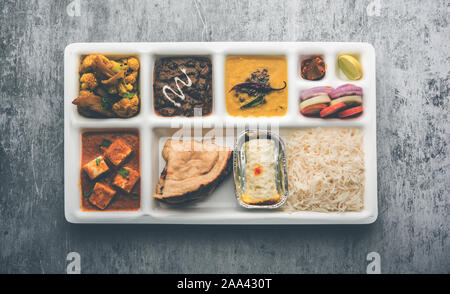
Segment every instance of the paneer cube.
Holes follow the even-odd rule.
[[[96,179],[96,178],[105,173],[110,169],[104,160],[103,156],[100,156],[90,161],[83,166],[83,169],[89,177],[92,180]]]
[[[120,169],[114,179],[113,184],[114,185],[119,188],[128,193],[130,193],[132,189],[138,180],[139,180],[140,176],[139,172],[136,171],[128,167],[123,167],[125,168]]]
[[[106,158],[113,164],[116,166],[120,165],[127,157],[131,154],[132,150],[127,144],[120,139],[118,139],[112,143],[108,148],[105,153]]]
[[[90,203],[103,210],[104,209],[108,206],[111,201],[116,193],[116,191],[105,184],[97,182],[94,187],[93,189],[93,193],[91,195],[88,199]]]

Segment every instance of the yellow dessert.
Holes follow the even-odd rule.
[[[276,168],[275,141],[268,139],[256,139],[245,142],[246,163],[245,164],[245,192],[242,196],[242,201],[247,204],[257,205],[262,204],[273,204],[279,202],[280,196],[277,191],[276,176]]]

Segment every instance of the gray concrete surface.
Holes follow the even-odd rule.
[[[66,7],[71,1],[0,1],[1,62],[0,81],[0,273],[64,273],[66,269],[66,254],[72,251],[80,252],[82,273],[366,273],[366,255],[373,250],[381,255],[381,270],[385,273],[450,273],[449,204],[450,189],[449,50],[450,39],[449,24],[450,1],[430,0],[404,1],[371,0],[367,1],[201,1],[175,0],[153,1],[80,1],[80,11],[72,17],[67,14]],[[377,109],[379,217],[374,225],[356,226],[178,226],[140,225],[71,225],[65,221],[63,206],[63,51],[66,45],[73,42],[116,41],[363,41],[373,43],[377,56]]]

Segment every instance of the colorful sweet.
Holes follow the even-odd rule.
[[[353,107],[340,112],[339,112],[338,116],[341,118],[347,118],[356,116],[362,113],[362,106],[356,106],[358,107]]]
[[[362,97],[360,96],[350,95],[352,96],[345,96],[331,100],[330,105],[332,105],[343,102],[344,103],[348,106],[357,105],[361,105],[362,103]]]
[[[320,111],[320,117],[324,118],[325,117],[329,116],[337,112],[346,108],[346,104],[342,102],[341,102],[334,105],[329,106]]]
[[[318,80],[322,79],[325,75],[326,71],[326,65],[322,57],[318,56],[316,56],[311,58],[305,59],[301,62],[301,76],[303,79],[310,80]]]
[[[285,56],[228,56],[226,60],[225,69],[225,95],[227,112],[232,116],[236,116],[247,117],[252,116],[256,117],[265,116],[282,116],[286,114],[288,105],[287,92],[287,62]]]
[[[344,84],[329,92],[329,96],[331,99],[335,99],[344,96],[353,95],[362,96],[362,91],[363,91],[361,87],[356,86],[352,84]]]
[[[306,116],[319,116],[323,118],[330,117],[349,118],[357,116],[362,113],[362,98],[363,92],[362,88],[351,84],[345,84],[334,89],[328,86],[315,87],[304,91],[300,94],[300,113]],[[346,112],[340,116],[340,112],[344,111],[349,108],[361,106],[360,111],[354,110],[351,115],[347,114],[351,112]]]
[[[301,113],[306,116],[314,116],[320,113],[324,108],[328,107],[328,105],[326,104],[318,104],[316,105],[312,105],[301,109]]]
[[[363,72],[362,74],[362,69],[361,65],[357,59],[353,56],[348,54],[340,54],[338,58],[338,63],[339,67],[342,71],[347,77],[348,79],[353,80],[357,80],[361,79]]]
[[[329,86],[320,86],[318,87],[314,87],[309,89],[302,92],[300,96],[301,101],[304,101],[313,97],[326,95],[335,89]]]
[[[301,102],[300,105],[300,110],[302,110],[307,107],[313,105],[323,104],[327,104],[331,102],[331,100],[328,95],[323,95],[319,96],[313,97]]]

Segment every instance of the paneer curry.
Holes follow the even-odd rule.
[[[82,134],[81,180],[82,200],[82,209],[87,211],[98,210],[109,210],[113,211],[122,210],[136,210],[140,208],[140,142],[138,133],[134,131],[126,131],[122,132],[86,132]]]

